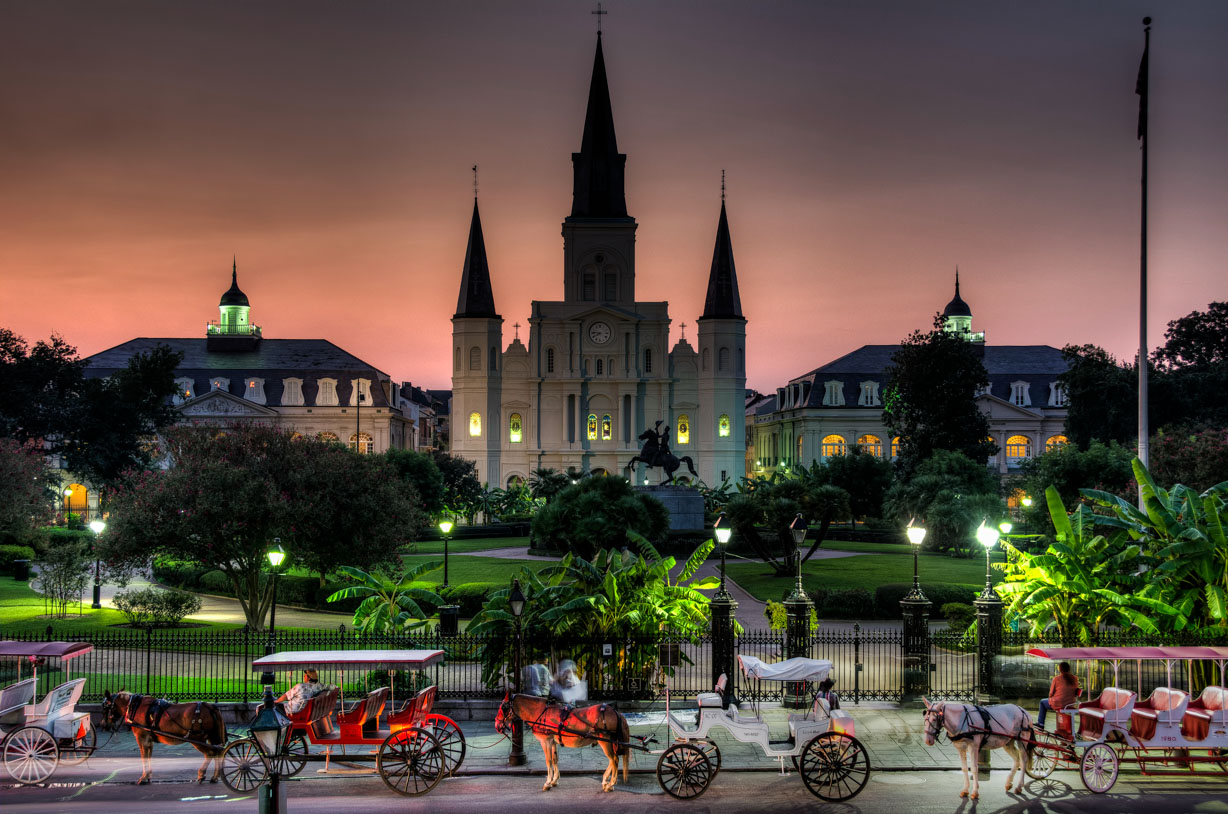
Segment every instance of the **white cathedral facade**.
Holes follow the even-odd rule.
[[[625,154],[618,153],[602,49],[599,34],[580,151],[573,154],[573,207],[561,226],[564,243],[563,299],[532,302],[528,346],[517,337],[504,348],[503,319],[496,310],[476,199],[453,328],[452,452],[476,463],[480,479],[494,487],[524,481],[538,468],[573,469],[592,474],[627,474],[626,465],[641,449],[640,433],[667,425],[672,454],[692,458],[700,479],[712,486],[745,474],[745,329],[724,202],[721,208],[703,315],[698,319],[697,348],[683,338],[670,348],[668,302],[636,300],[635,222],[627,212],[624,190]],[[633,475],[633,482],[658,481],[661,471],[640,468]]]

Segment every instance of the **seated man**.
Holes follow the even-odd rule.
[[[308,669],[303,672],[303,681],[276,698],[275,702],[285,715],[300,712],[307,704],[310,699],[327,689],[327,685],[320,684],[317,670]]]

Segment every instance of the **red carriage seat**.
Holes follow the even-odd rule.
[[[388,718],[391,731],[395,732],[411,727],[420,726],[427,715],[431,712],[437,692],[437,688],[434,684],[420,691],[403,706],[401,710],[391,713]]]
[[[1105,687],[1097,699],[1078,704],[1080,733],[1085,737],[1093,739],[1099,738],[1107,723],[1118,728],[1124,728],[1128,725],[1137,696],[1134,692],[1114,687]]]
[[[368,735],[373,735],[378,729],[379,717],[382,713],[390,693],[389,687],[382,687],[370,692],[366,698],[353,705],[350,710],[340,713],[337,717],[341,739],[359,740]]]
[[[1223,727],[1228,724],[1228,689],[1217,686],[1207,686],[1199,696],[1188,704],[1182,722],[1182,734],[1189,741],[1199,741],[1207,738],[1212,724]]]
[[[1155,689],[1148,699],[1136,703],[1131,713],[1130,730],[1135,737],[1144,740],[1150,740],[1155,734],[1157,724],[1173,724],[1182,720],[1190,700],[1189,694],[1177,689],[1161,687]]]
[[[304,707],[296,712],[286,714],[292,723],[291,733],[311,731],[312,735],[317,738],[329,737],[334,731],[333,711],[336,705],[339,691],[334,687],[330,687],[310,699]]]

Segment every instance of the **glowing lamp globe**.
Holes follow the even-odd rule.
[[[100,520],[94,520],[89,523],[89,528],[97,535],[101,534],[106,529],[106,523]]]
[[[909,541],[912,545],[917,546],[921,545],[925,538],[927,531],[924,527],[910,525],[906,529],[906,534]]]
[[[273,547],[268,550],[266,554],[269,563],[274,569],[278,568],[285,559],[286,553],[284,549],[280,544],[280,538],[275,538]]]
[[[986,526],[983,521],[976,531],[976,539],[987,549],[991,548],[998,540],[1000,534],[998,530],[994,528]]]

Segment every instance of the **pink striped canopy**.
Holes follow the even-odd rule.
[[[93,651],[92,643],[84,642],[30,642],[0,641],[0,658],[59,658],[65,662]]]
[[[1228,647],[1216,646],[1144,646],[1142,647],[1040,647],[1029,649],[1026,654],[1055,661],[1087,660],[1130,661],[1153,660],[1202,660],[1223,661],[1228,660]]]

